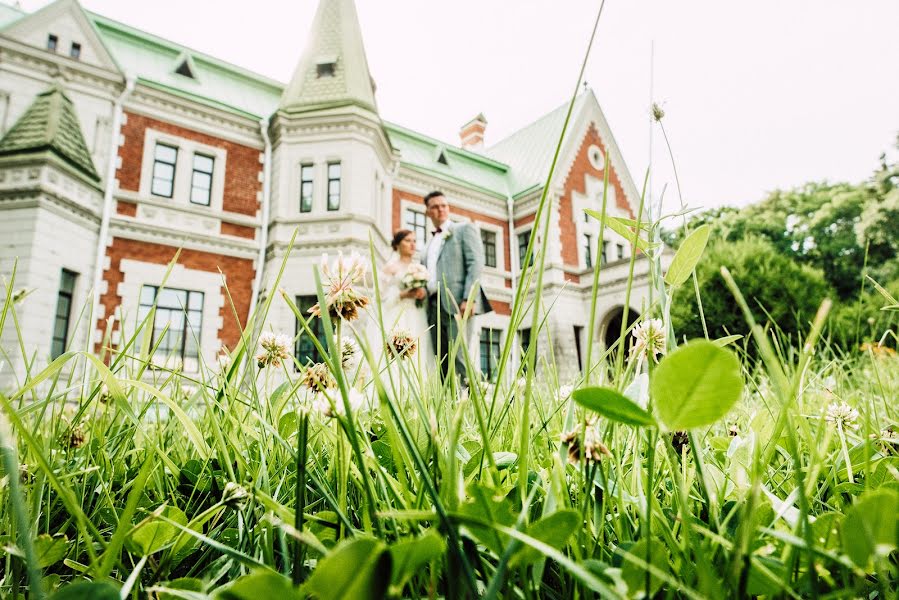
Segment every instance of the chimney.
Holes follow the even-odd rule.
[[[460,133],[461,145],[463,149],[475,151],[483,150],[484,146],[484,138],[487,121],[482,112],[460,128]]]

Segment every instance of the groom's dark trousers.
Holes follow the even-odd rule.
[[[460,323],[455,314],[448,313],[438,306],[438,294],[429,294],[427,308],[428,320],[431,325],[430,332],[438,364],[444,382],[449,375],[449,357],[451,347],[456,344],[456,340],[461,336]],[[468,380],[464,358],[464,338],[456,351],[454,359],[456,377],[464,381]]]

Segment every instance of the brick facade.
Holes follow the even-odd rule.
[[[402,228],[402,201],[406,201],[423,207],[423,197],[398,189],[394,186],[392,197],[392,233]]]
[[[132,217],[136,217],[137,213],[137,204],[130,202],[123,201],[119,200],[116,204],[116,214]]]
[[[499,315],[507,316],[511,315],[511,304],[507,302],[503,302],[495,300],[491,300],[491,305],[495,313]]]
[[[522,227],[522,226],[530,224],[534,222],[536,218],[536,212],[526,215],[514,220],[514,224],[515,228]]]
[[[591,176],[601,181],[605,178],[603,171],[594,167],[587,152],[592,145],[598,146],[604,154],[608,151],[606,146],[601,139],[595,125],[591,123],[581,143],[575,158],[567,174],[559,204],[561,251],[563,264],[575,268],[579,266],[579,255],[581,244],[578,238],[575,219],[584,215],[574,215],[572,193],[585,194],[586,176]],[[610,165],[609,185],[615,189],[616,207],[624,211],[633,219],[634,216],[618,176]],[[566,273],[566,280],[576,281],[580,278]]]
[[[255,239],[256,228],[248,226],[225,222],[221,222],[220,233],[226,235],[230,235],[250,239]]]
[[[258,195],[262,187],[260,175],[262,168],[259,158],[260,150],[245,146],[131,112],[126,112],[127,118],[122,128],[125,143],[119,148],[120,166],[116,173],[120,189],[138,192],[140,185],[145,133],[148,128],[163,132],[210,146],[224,149],[227,153],[223,205],[223,211],[255,216],[259,207]]]
[[[177,262],[185,268],[215,273],[222,272],[227,283],[227,293],[233,302],[233,309],[227,300],[220,313],[224,323],[218,337],[222,344],[232,349],[240,339],[240,332],[249,312],[255,271],[252,260],[232,257],[194,250],[182,249]],[[118,292],[118,286],[124,279],[124,273],[121,268],[122,259],[131,259],[159,265],[166,265],[176,256],[177,248],[170,246],[121,238],[114,238],[106,251],[110,264],[103,277],[107,284],[106,292],[101,296],[101,304],[105,309],[106,317],[113,315],[123,301]],[[105,319],[99,319],[97,326],[102,332],[105,328]],[[234,312],[244,321],[240,323],[235,319]],[[137,298],[129,299],[128,302],[136,302]],[[221,292],[225,294],[224,285]]]

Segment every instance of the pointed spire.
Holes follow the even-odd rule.
[[[308,41],[291,81],[282,95],[280,107],[284,109],[307,110],[334,105],[355,104],[377,113],[373,83],[369,70],[354,0],[320,0]]]
[[[32,104],[0,141],[0,156],[28,154],[50,151],[57,155],[94,183],[98,183],[100,179],[95,168],[85,141],[73,103],[65,94],[59,85],[55,84],[50,89],[38,95]]]

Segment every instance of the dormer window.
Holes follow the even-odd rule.
[[[81,44],[76,42],[72,42],[70,50],[70,57],[76,60],[80,59],[81,53]]]
[[[316,64],[316,75],[318,78],[329,77],[334,77],[336,73],[337,56],[329,56],[327,57],[323,57],[318,60]]]
[[[193,73],[187,60],[185,60],[176,68],[175,73],[176,73],[185,77],[195,78]]]
[[[47,40],[47,50],[49,51],[56,52],[57,50],[59,40],[57,35],[53,34],[49,34]]]

